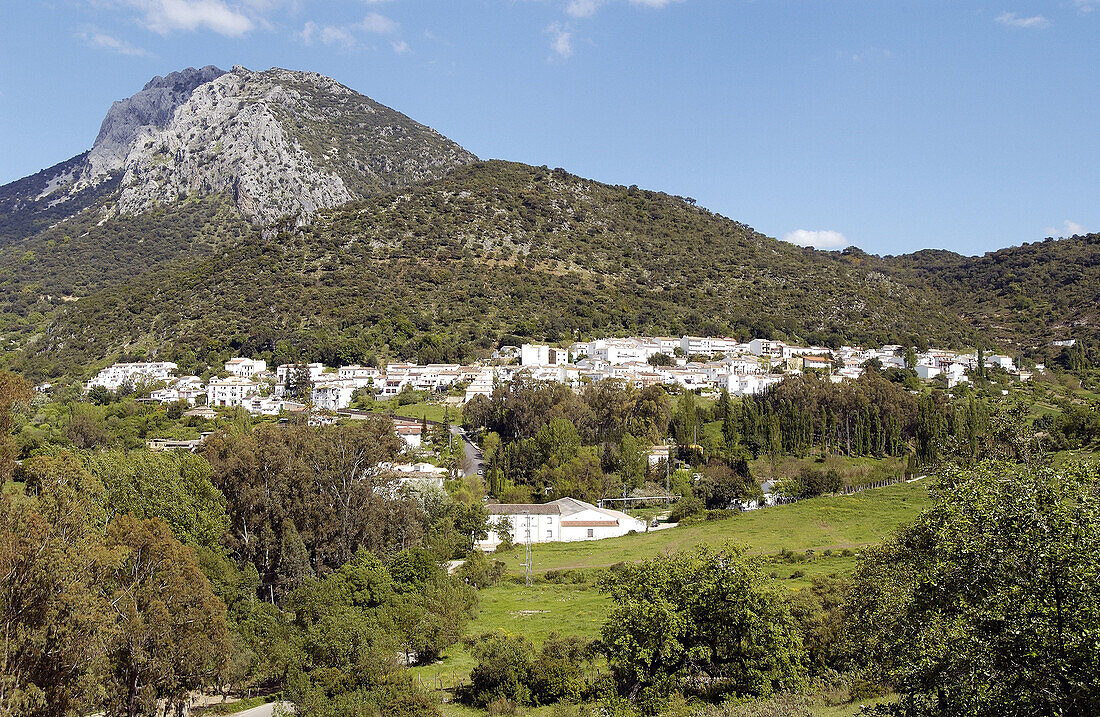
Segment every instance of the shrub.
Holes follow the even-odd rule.
[[[694,497],[689,497],[679,500],[673,507],[669,517],[672,522],[682,522],[685,518],[697,517],[705,514],[705,507],[701,499]]]

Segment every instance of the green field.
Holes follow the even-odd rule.
[[[637,562],[661,553],[682,551],[702,544],[718,548],[731,541],[743,547],[751,554],[774,554],[786,549],[800,552],[851,549],[879,542],[900,525],[913,519],[928,503],[927,483],[917,481],[847,496],[824,497],[749,512],[718,521],[708,521],[653,532],[597,541],[534,545],[533,564],[536,573],[551,570],[607,567],[620,562]],[[522,573],[523,551],[517,547],[511,553],[495,556],[505,562],[511,573]]]
[[[689,549],[697,545],[720,547],[730,541],[765,560],[764,569],[791,591],[808,586],[815,574],[848,574],[855,568],[860,547],[877,543],[902,524],[913,519],[928,503],[927,484],[922,481],[847,496],[825,497],[746,513],[726,519],[602,541],[534,546],[535,583],[529,588],[521,583],[523,550],[495,556],[508,564],[509,574],[501,584],[479,591],[479,613],[466,630],[470,636],[496,630],[523,635],[537,645],[554,632],[595,639],[611,606],[611,600],[597,589],[595,581],[600,570],[618,562],[643,560],[659,554]],[[484,712],[449,703],[452,687],[467,680],[474,661],[461,645],[454,646],[438,663],[413,669],[422,686],[447,701],[442,707],[449,717],[481,716]],[[831,717],[856,714],[858,705],[832,706],[820,695],[809,696],[814,714]],[[552,708],[524,708],[520,714],[536,716],[554,714]],[[577,571],[547,574],[550,570]]]
[[[418,419],[425,418],[430,421],[442,422],[446,418],[451,424],[461,424],[462,419],[461,408],[457,406],[448,406],[442,403],[430,402],[424,402],[398,406],[396,400],[373,402],[370,411],[398,416]]]

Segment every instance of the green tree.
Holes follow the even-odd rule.
[[[110,522],[105,543],[118,552],[118,561],[110,577],[110,602],[118,617],[118,631],[108,656],[111,668],[104,685],[106,710],[109,715],[153,715],[159,700],[166,700],[170,708],[184,703],[192,691],[216,685],[227,664],[230,649],[224,604],[214,595],[207,580],[196,563],[193,551],[174,538],[167,524],[157,518],[142,521],[125,514]]]
[[[861,628],[856,652],[895,686],[902,698],[889,711],[896,715],[993,716],[1098,714],[1100,700],[1100,596],[1095,588],[1100,582],[1100,496],[1096,493],[1096,468],[1030,469],[1013,464],[985,462],[972,469],[946,470],[933,489],[933,505],[911,525],[898,531],[887,543],[867,553],[855,573],[853,625]]]
[[[602,629],[602,641],[610,664],[622,692],[648,711],[653,711],[661,698],[673,691],[698,691],[707,696],[767,696],[782,690],[799,689],[806,684],[803,646],[784,595],[764,575],[760,567],[732,546],[716,553],[705,549],[657,558],[629,566],[610,580],[609,589],[614,605]]]
[[[96,532],[106,518],[91,497],[98,492],[94,479],[69,455],[35,457],[23,463],[22,471],[37,495],[26,495],[20,485],[7,483],[0,492],[0,606],[3,634],[3,653],[0,657],[0,714],[39,717],[88,713],[98,704],[100,682],[107,668],[104,644],[112,638],[113,611],[100,587],[115,558]]]
[[[229,526],[225,496],[212,484],[212,467],[203,457],[189,453],[173,451],[155,452],[144,450],[127,452],[112,450],[86,454],[83,458],[86,467],[105,486],[105,508],[112,514],[129,514],[139,519],[160,518],[166,522],[180,541],[193,547],[218,548]]]

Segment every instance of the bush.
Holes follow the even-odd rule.
[[[455,574],[458,579],[462,580],[467,584],[479,589],[493,586],[499,583],[504,574],[505,564],[497,559],[490,560],[481,550],[475,549],[470,552],[462,566],[459,567]]]
[[[473,639],[467,639],[466,647],[478,661],[470,673],[470,685],[462,690],[461,698],[467,703],[486,709],[490,704],[502,700],[517,703],[529,703],[531,695],[528,685],[531,667],[530,655],[532,651],[529,644],[524,637],[495,633],[488,633]]]
[[[682,522],[684,519],[701,516],[705,513],[705,505],[701,499],[694,497],[689,497],[679,500],[673,507],[670,513],[669,519],[673,522]]]

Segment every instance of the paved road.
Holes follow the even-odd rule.
[[[467,477],[477,475],[484,477],[484,464],[483,455],[481,451],[477,446],[467,435],[464,429],[459,426],[451,425],[450,430],[453,435],[463,441],[465,458],[464,463],[466,467],[464,473]]]
[[[230,717],[273,717],[274,709],[277,704],[283,704],[286,709],[284,713],[292,714],[291,703],[282,703],[272,702],[239,712],[231,714]]]

